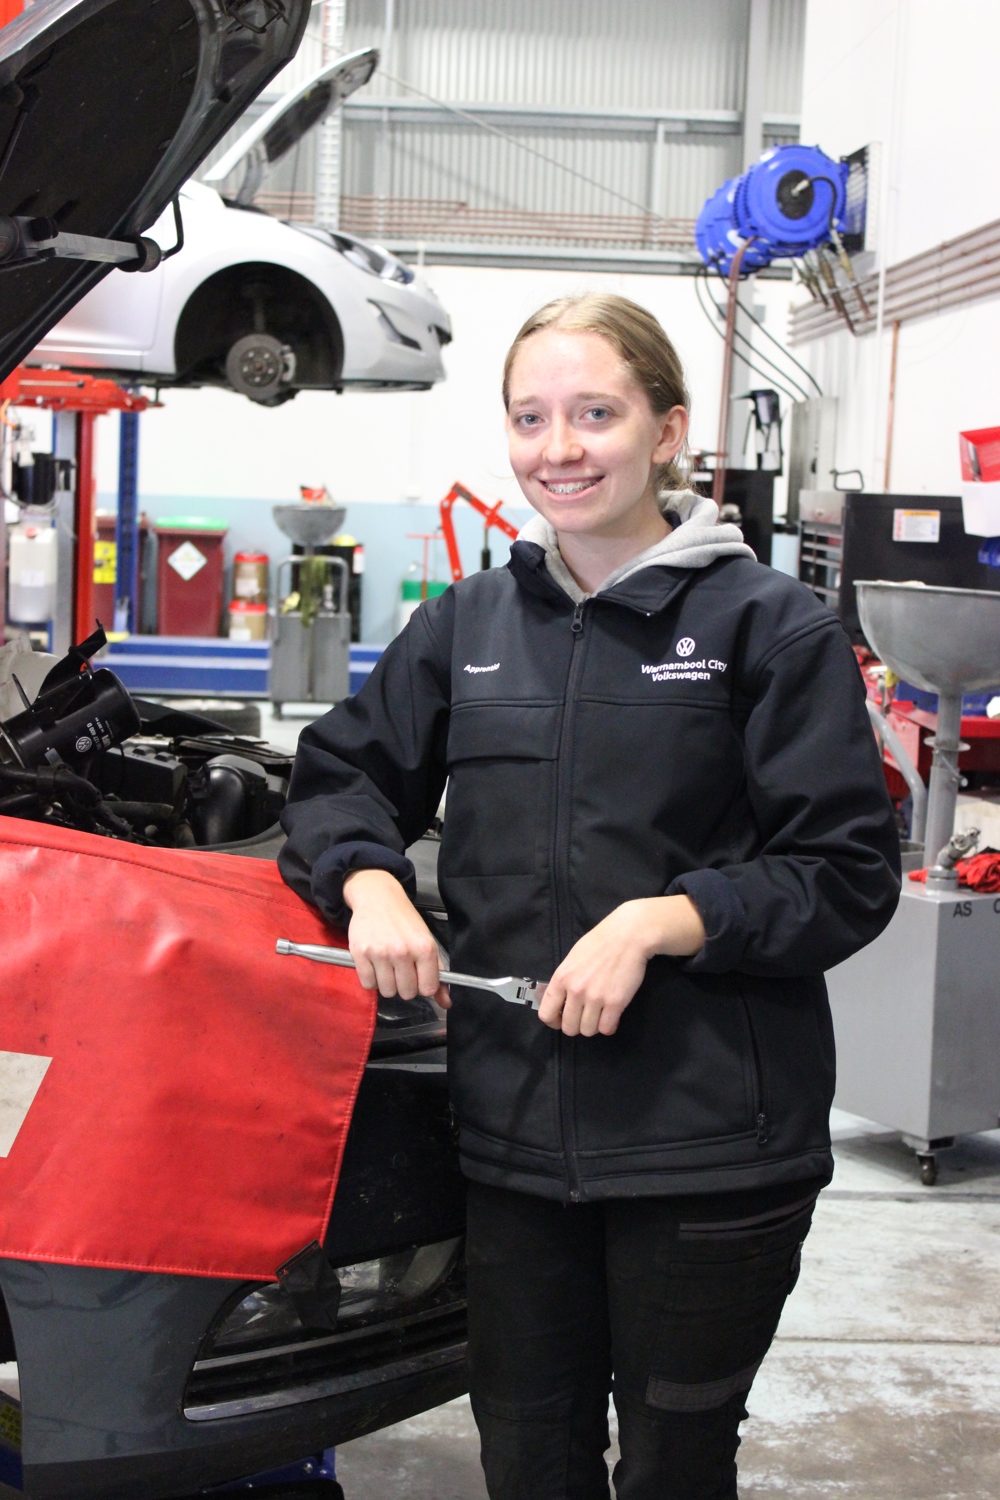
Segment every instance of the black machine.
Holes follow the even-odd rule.
[[[722,521],[732,521],[741,527],[746,542],[752,549],[760,562],[770,566],[771,561],[773,524],[773,497],[775,470],[727,469],[720,517]]]
[[[1000,569],[979,562],[980,538],[965,533],[960,497],[950,496],[845,493],[831,512],[839,519],[819,519],[810,511],[809,492],[803,492],[803,511],[800,523],[800,577],[839,615],[853,643],[866,644],[860,622],[854,585],[857,579],[877,579],[893,582],[918,581],[931,585],[1000,591]]]

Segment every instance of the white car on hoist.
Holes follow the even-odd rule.
[[[276,405],[303,390],[421,390],[444,378],[441,350],[451,339],[450,317],[424,279],[390,252],[347,233],[279,219],[252,205],[263,176],[341,101],[369,80],[379,61],[376,48],[355,52],[320,70],[275,103],[230,147],[202,181],[189,180],[147,234],[165,250],[183,236],[183,249],[143,276],[113,270],[40,341],[28,362],[106,373],[159,386],[225,385],[261,404]],[[222,184],[243,169],[242,183],[233,197],[223,197],[212,184]]]

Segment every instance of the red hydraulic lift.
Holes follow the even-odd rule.
[[[5,412],[8,405],[37,408],[74,414],[76,418],[74,533],[76,539],[73,575],[73,637],[76,642],[85,638],[94,630],[93,588],[95,516],[94,419],[111,411],[141,412],[152,404],[148,398],[125,389],[111,380],[58,369],[38,369],[19,366],[0,385],[0,413]]]

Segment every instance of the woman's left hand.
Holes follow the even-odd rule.
[[[613,1035],[621,1017],[642,982],[649,958],[657,954],[692,956],[702,949],[706,936],[700,915],[687,895],[631,900],[616,908],[573,946],[548,983],[539,1010],[539,1018],[549,1026],[571,1036]]]

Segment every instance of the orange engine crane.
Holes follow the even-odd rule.
[[[477,497],[456,481],[440,503],[440,525],[447,549],[453,583],[464,577],[461,558],[455,533],[452,511],[457,500],[463,500],[484,517],[484,542],[481,557],[481,567],[485,570],[491,566],[489,543],[489,531],[492,526],[501,531],[511,540],[517,539],[518,531],[507,519],[500,515],[502,500],[491,506]]]

